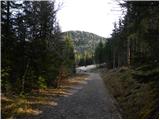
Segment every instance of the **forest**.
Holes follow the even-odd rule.
[[[81,79],[86,80],[87,76],[93,80],[97,79],[100,81],[102,77],[105,84],[113,96],[117,101],[123,118],[158,118],[159,110],[159,28],[159,1],[128,1],[118,2],[124,12],[124,16],[119,21],[114,23],[114,28],[110,38],[105,38],[89,32],[81,31],[72,31],[62,32],[62,31],[57,18],[57,14],[61,8],[61,3],[57,5],[55,1],[30,1],[20,0],[18,1],[1,1],[1,97],[3,97],[2,106],[3,104],[2,118],[10,118],[11,115],[16,115],[12,118],[16,118],[17,111],[19,110],[19,106],[24,109],[28,107],[28,102],[27,100],[31,95],[33,98],[39,96],[38,100],[43,100],[44,104],[48,99],[48,92],[51,91],[51,96],[56,90],[55,98],[60,96],[60,91],[66,92],[61,86],[62,81],[68,84],[65,80],[69,78],[72,79],[74,84],[78,84],[83,83],[88,85],[91,84],[95,84],[96,82],[85,83]],[[83,66],[87,67],[89,65],[93,65],[98,67],[93,72],[82,70],[82,73],[77,74],[76,68]],[[40,98],[39,93],[46,92],[46,96],[43,94]],[[84,97],[86,97],[93,94],[85,93]],[[22,101],[18,107],[16,101]],[[99,94],[97,89],[94,94],[94,95]],[[103,97],[96,99],[93,100],[102,100]],[[96,88],[98,84],[91,86]],[[88,98],[81,101],[89,100],[92,100]],[[13,105],[9,105],[11,101]],[[91,90],[86,91],[91,93]],[[22,117],[23,118],[25,116],[26,112]],[[32,94],[36,92],[39,94]],[[97,77],[99,74],[101,77]],[[70,89],[73,87],[67,87]],[[103,90],[100,87],[99,90]],[[93,105],[92,106],[96,105],[94,102]],[[16,110],[10,110],[16,108]],[[69,102],[66,106],[70,104]]]
[[[159,94],[159,3],[156,1],[128,1],[119,5],[123,8],[127,9],[124,18],[120,19],[119,18],[119,22],[114,24],[114,29],[111,38],[108,38],[106,43],[99,42],[98,46],[96,47],[95,54],[95,60],[97,64],[106,63],[107,70],[102,74],[108,87],[112,87],[111,88],[112,93],[117,100],[119,102],[123,112],[124,118],[157,118],[159,109],[158,107],[159,99],[158,100]]]
[[[101,41],[95,51],[95,58],[97,62],[97,63],[101,63],[106,62],[108,68],[117,68],[123,66],[127,66],[135,68],[139,66],[147,65],[149,68],[149,66],[154,69],[154,68],[158,67],[159,59],[159,51],[158,53],[159,48],[158,43],[159,45],[159,14],[158,16],[159,10],[159,6],[158,2],[131,2],[127,2],[120,5],[128,10],[127,11],[125,17],[121,19],[119,19],[119,23],[114,23],[114,28],[111,39],[110,37],[104,45]]]
[[[55,2],[47,1],[5,1],[1,1],[1,11],[2,15],[1,22],[2,32],[1,36],[2,40],[1,42],[2,50],[1,72],[2,94],[24,94],[30,92],[34,89],[50,87],[58,87],[57,78],[63,76],[58,73],[64,73],[66,77],[70,74],[73,74],[75,71],[75,66],[73,49],[73,45],[71,41],[68,36],[62,37],[60,28],[56,18],[56,15],[59,8],[55,8]]]
[[[63,32],[64,36],[68,35],[72,41],[74,46],[75,60],[77,66],[85,66],[93,64],[95,64],[94,54],[96,46],[97,46],[100,41],[104,43],[105,43],[106,39],[106,38],[99,36],[95,34],[83,31],[68,31],[64,33]]]

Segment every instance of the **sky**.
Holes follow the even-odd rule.
[[[111,34],[114,27],[113,23],[119,19],[122,14],[120,7],[115,0],[56,0],[60,3],[64,3],[63,4],[61,8],[58,12],[57,16],[62,32],[72,30],[78,30],[85,31],[89,32],[94,33],[103,37],[110,37],[110,33]]]

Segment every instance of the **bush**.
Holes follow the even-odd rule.
[[[41,76],[38,77],[37,87],[41,89],[45,89],[47,86],[45,79]]]

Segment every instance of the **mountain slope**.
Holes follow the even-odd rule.
[[[84,53],[86,51],[93,53],[98,43],[101,41],[104,43],[106,40],[106,38],[102,37],[92,33],[81,31],[68,31],[63,33],[65,34],[63,35],[69,35],[73,41],[74,45],[74,48],[76,52],[80,53]]]

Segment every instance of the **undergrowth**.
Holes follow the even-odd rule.
[[[70,94],[70,89],[71,89],[73,85],[77,85],[82,84],[84,80],[87,80],[88,75],[82,74],[77,74],[69,78],[67,79],[69,80],[63,80],[60,87],[58,89],[56,88],[48,88],[36,90],[34,90],[30,93],[23,95],[15,95],[9,94],[11,95],[6,95],[2,94],[1,97],[1,118],[5,119],[11,118],[9,119],[26,118],[33,118],[39,115],[43,112],[41,108],[41,106],[53,106],[53,107],[58,105],[57,97],[64,96],[68,96],[73,94],[71,92]]]
[[[158,118],[159,110],[159,90],[158,77],[156,72],[159,72],[154,70],[150,70],[149,79],[149,80],[142,79],[143,70],[142,69],[132,70],[134,69],[124,68],[125,67],[115,70],[103,70],[103,72],[101,72],[102,78],[104,79],[105,83],[117,101],[119,105],[121,108],[121,113],[123,118],[134,119],[141,118],[145,119],[148,118]],[[154,72],[154,77],[151,78],[150,76],[152,71]],[[146,74],[146,69],[144,73],[145,78],[147,77]],[[138,75],[141,74],[141,75],[139,78]],[[136,74],[136,78],[135,76]]]

